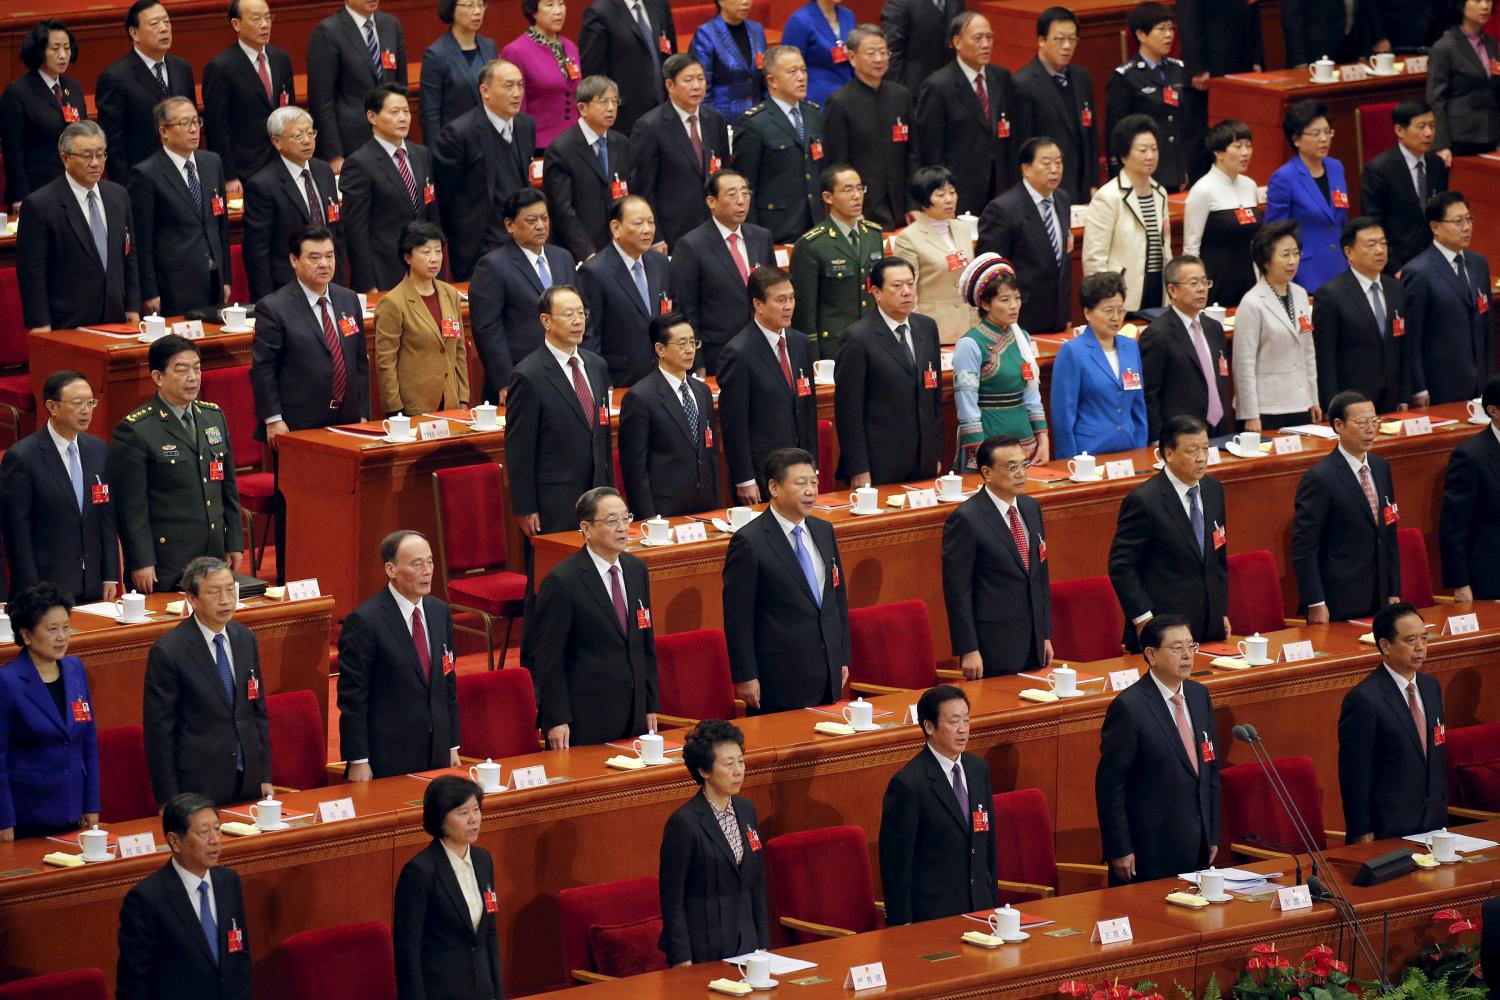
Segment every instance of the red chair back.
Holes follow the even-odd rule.
[[[787,916],[862,933],[876,928],[873,882],[869,865],[869,848],[862,827],[846,825],[790,833],[770,838],[764,845],[776,917]],[[792,941],[803,943],[819,938],[788,929]]]
[[[834,491],[836,484],[836,463],[834,453],[834,432],[833,421],[819,418],[817,427],[819,455],[819,479],[818,488],[820,494]]]
[[[849,620],[851,645],[850,680],[881,685],[920,690],[933,686],[936,679],[936,663],[927,609],[924,601],[914,599],[890,604],[850,609]]]
[[[233,275],[233,279],[231,283],[231,302],[243,305],[251,302],[247,271],[243,262],[243,248],[240,242],[231,243],[230,252]]]
[[[1424,537],[1419,528],[1401,528],[1396,532],[1401,565],[1401,595],[1403,600],[1421,608],[1432,607],[1435,602],[1428,553]]]
[[[705,629],[656,636],[656,648],[661,711],[674,716],[697,719],[729,719],[735,716],[734,694],[724,633],[719,629]]]
[[[327,781],[328,746],[324,730],[322,713],[315,694],[306,690],[296,690],[271,695],[266,699],[272,754],[272,773],[278,785],[299,789],[323,787]]]
[[[539,748],[536,723],[537,709],[531,673],[526,669],[514,668],[458,674],[457,693],[463,733],[460,755],[473,758],[502,758],[537,752]]]
[[[105,823],[122,822],[154,816],[156,809],[144,747],[143,727],[136,725],[99,730],[97,734],[100,772],[100,820]]]
[[[1065,661],[1083,662],[1113,658],[1120,655],[1124,624],[1123,613],[1107,576],[1100,576],[1067,581],[1053,581],[1051,585],[1054,656]]]
[[[396,1000],[397,994],[391,933],[385,922],[366,922],[305,931],[287,937],[282,943],[291,1000]]]
[[[1500,797],[1487,794],[1488,789],[1493,783],[1486,772],[1500,771],[1500,722],[1447,729],[1446,734],[1446,761],[1449,802],[1454,806],[1500,811]],[[1466,777],[1465,772],[1476,772]]]
[[[507,557],[506,532],[508,519],[502,510],[497,517],[496,505],[505,494],[502,472],[498,465],[490,463],[438,469],[435,474],[446,571],[450,577],[457,578],[471,571],[504,569]]]
[[[1266,633],[1284,627],[1283,603],[1280,579],[1273,554],[1267,549],[1229,555],[1228,561],[1229,585],[1229,617],[1235,633],[1248,635],[1254,632]]]
[[[0,985],[0,1000],[109,1000],[105,977],[99,969],[90,968],[27,978]]]
[[[29,359],[29,344],[23,316],[16,267],[0,268],[0,368],[8,368],[26,364]]]
[[[1393,114],[1396,102],[1385,102],[1374,104],[1367,104],[1356,108],[1356,113],[1360,148],[1359,155],[1362,165],[1395,145],[1397,141],[1394,131]]]
[[[1037,788],[1025,788],[996,794],[992,798],[993,828],[996,834],[997,878],[1004,881],[1023,882],[1057,888],[1057,878],[1054,834],[1050,812],[1044,793]],[[1036,897],[1033,895],[1002,890],[1000,894],[1002,902],[1016,902]]]
[[[644,876],[638,878],[565,889],[558,894],[558,902],[562,939],[563,977],[571,982],[571,970],[600,971],[595,967],[590,940],[590,927],[613,926],[660,916],[659,882],[657,876]]]
[[[1284,845],[1298,846],[1301,842],[1296,830],[1279,805],[1268,778],[1258,763],[1250,763],[1221,768],[1221,845],[1236,843],[1256,844],[1255,840],[1246,840],[1247,832]],[[1321,791],[1314,762],[1308,756],[1273,758],[1273,763],[1294,803],[1302,813],[1316,845],[1321,849],[1326,848]]]
[[[221,368],[205,369],[202,374],[201,398],[217,404],[224,414],[231,442],[233,459],[236,468],[258,467],[262,460],[262,445],[255,437],[257,420],[248,364]]]

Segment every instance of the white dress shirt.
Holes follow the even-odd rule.
[[[588,123],[580,118],[578,125],[586,141],[591,150],[596,152],[595,147],[601,136],[592,130]]]
[[[225,655],[230,667],[231,676],[237,680],[232,644],[226,630],[216,632],[211,629],[195,614],[194,621],[203,637],[208,649],[210,659],[217,663],[217,652],[214,639],[221,634],[224,638],[224,645]]]
[[[1421,185],[1418,178],[1417,168],[1419,163],[1424,163],[1424,158],[1415,155],[1402,144],[1398,142],[1397,147],[1405,163],[1408,175],[1415,191],[1420,199],[1421,195]],[[1429,178],[1429,191],[1431,182]]]
[[[612,595],[611,571],[619,565],[618,558],[613,563],[607,560],[591,547],[585,545],[585,551],[587,551],[601,579],[606,595]],[[628,613],[628,594],[625,587],[623,566],[620,570],[620,584],[622,592],[625,596]]]
[[[1175,707],[1172,701],[1173,697],[1181,692],[1181,684],[1175,691],[1163,684],[1153,671],[1148,670],[1148,675],[1155,684],[1158,691],[1166,703],[1168,713],[1175,723]],[[1184,694],[1184,708],[1186,711],[1186,700]],[[1189,721],[1191,726],[1190,712]]]
[[[943,771],[945,780],[951,787],[953,779],[953,769],[959,765],[959,760],[949,758],[939,752],[928,742],[927,747],[938,762]]]
[[[803,528],[802,538],[804,547],[810,556],[813,566],[819,595],[824,592],[826,581],[826,565],[805,520],[800,523]],[[785,518],[772,506],[768,506],[767,511],[772,514],[786,537],[786,542],[791,548],[795,561],[796,543],[791,532],[797,525]]]
[[[77,438],[71,440],[64,438],[48,420],[45,425],[48,432],[65,470],[69,469],[69,448],[76,446]],[[79,449],[79,460],[81,472],[81,449]]]
[[[569,364],[573,358],[577,357],[586,382],[587,382],[587,369],[586,365],[576,349],[571,352],[566,352],[560,349],[550,341],[544,339],[544,344],[561,368],[566,379],[572,385],[572,369]]]
[[[90,224],[90,216],[87,201],[87,197],[90,192],[98,192],[97,199],[100,214],[108,227],[107,218],[102,191],[99,191],[98,187],[86,188],[75,181],[70,174],[64,172],[64,176],[77,202],[86,226]]]
[[[267,64],[267,73],[270,74],[269,58],[264,49],[258,50],[246,44],[243,39],[239,39],[237,43],[242,52],[246,55],[256,73],[258,80],[259,74],[259,61],[262,56],[266,56]]]
[[[165,63],[165,55],[160,59],[153,59],[145,54],[137,47],[132,47],[135,53],[145,65],[153,80],[156,78],[155,68],[159,63],[162,67],[163,75],[167,80],[170,87],[170,75],[167,67]]]
[[[366,21],[372,19],[354,9],[346,4],[345,11],[354,21],[362,42],[364,39],[364,29]],[[376,41],[377,48],[381,47],[378,29],[378,25],[372,25],[372,32]]]
[[[513,143],[514,118],[508,119],[503,118],[496,114],[486,105],[481,102],[480,106],[484,109],[486,116],[504,141],[508,143]]]
[[[472,859],[472,848],[467,848],[462,856],[456,854],[444,840],[442,845],[467,907],[472,926],[476,930],[484,912],[483,904]]]
[[[396,150],[405,148],[405,142],[398,144],[391,144],[378,135],[374,135],[373,137],[394,164]],[[407,152],[407,158],[408,168],[410,169],[411,163],[409,150]],[[415,180],[415,173],[412,178]]]
[[[1017,506],[1014,502],[1005,500],[986,487],[985,492],[993,502],[1000,514],[1003,521],[1009,529],[1010,523],[1009,519],[1011,510]],[[1029,532],[1023,516],[1017,509],[1017,517],[1020,524],[1023,536],[1029,542]]]
[[[207,873],[201,878],[188,871],[174,857],[170,863],[180,879],[187,893],[195,918],[201,922],[201,901],[199,891],[199,884],[207,885],[207,900],[216,928],[218,924],[216,899],[212,882]]]
[[[191,191],[191,186],[188,181],[186,168],[188,163],[192,162],[194,171],[197,176],[200,190],[205,196],[211,193],[203,190],[201,170],[192,156],[185,158],[163,145],[163,151],[176,169],[184,183]]]
[[[1403,677],[1382,660],[1382,664],[1390,677],[1396,685],[1401,698],[1406,703],[1408,696],[1407,687],[1415,689],[1417,704],[1422,707],[1425,717],[1425,705],[1422,699],[1420,689],[1417,684],[1416,673],[1409,680]]]
[[[1389,307],[1384,290],[1381,284],[1379,273],[1372,278],[1363,274],[1357,269],[1351,267],[1350,272],[1360,287],[1362,295],[1367,305],[1370,301],[1370,290],[1372,286],[1379,290],[1381,306],[1389,320],[1390,314]]]

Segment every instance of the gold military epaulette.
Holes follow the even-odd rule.
[[[219,405],[213,402],[201,399],[196,401],[199,406],[215,410],[219,410],[220,409]]]
[[[151,412],[151,406],[147,405],[141,407],[134,411],[126,415],[125,420],[131,423],[135,423]]]

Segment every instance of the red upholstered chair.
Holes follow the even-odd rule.
[[[827,419],[818,419],[819,475],[818,489],[820,494],[833,491],[836,487],[836,462],[834,458],[834,430],[832,421]]]
[[[237,487],[250,555],[250,573],[256,573],[273,528],[275,487],[274,474],[263,469],[264,447],[255,436],[258,424],[248,364],[204,370],[202,380],[201,398],[218,405],[224,414],[230,437]],[[263,521],[257,541],[256,519]]]
[[[99,730],[97,734],[100,772],[100,820],[105,823],[124,822],[156,815],[156,804],[152,791],[144,747],[143,727],[136,725]]]
[[[530,671],[518,667],[478,673],[459,674],[457,680],[457,695],[464,739],[460,748],[460,756],[479,759],[508,757],[537,752],[541,748],[537,728],[537,705]]]
[[[1356,108],[1356,141],[1358,152],[1358,161],[1362,165],[1395,145],[1397,141],[1394,131],[1393,116],[1395,101],[1373,104],[1367,104]]]
[[[1054,655],[1060,661],[1085,662],[1112,658],[1120,655],[1124,624],[1123,613],[1108,577],[1100,576],[1067,581],[1052,581],[1051,586]]]
[[[97,969],[90,968],[15,980],[0,986],[0,1000],[108,1000],[109,995],[103,973]]]
[[[1250,763],[1221,768],[1221,843],[1228,843],[1234,853],[1261,859],[1286,857],[1286,852],[1257,845],[1245,835],[1252,832],[1259,837],[1291,846],[1300,846],[1300,839],[1278,802],[1267,776],[1258,764]],[[1326,849],[1330,837],[1345,838],[1343,831],[1324,828],[1321,791],[1314,761],[1305,755],[1272,759],[1292,800],[1301,812],[1318,849]]]
[[[246,304],[251,302],[247,273],[243,261],[243,249],[241,243],[236,242],[231,244],[230,253],[233,272],[233,280],[231,284],[231,301],[238,304]]]
[[[1235,633],[1247,635],[1257,632],[1263,633],[1280,629],[1289,624],[1306,624],[1300,618],[1294,621],[1284,618],[1280,577],[1273,554],[1267,549],[1229,555],[1228,561],[1229,585],[1229,617]]]
[[[849,618],[851,645],[849,690],[863,694],[883,694],[909,690],[923,690],[934,685],[938,678],[962,679],[960,670],[937,670],[927,609],[924,601],[914,599],[890,604],[850,609]]]
[[[29,347],[20,298],[16,267],[0,268],[0,422],[9,426],[11,433],[10,443],[17,441],[35,426],[36,398],[31,387],[27,370]]]
[[[1460,818],[1485,820],[1500,818],[1500,723],[1486,723],[1477,725],[1448,729],[1446,733],[1446,758],[1449,813]]]
[[[484,626],[480,629],[454,622],[458,630],[485,636],[488,668],[494,670],[494,619],[503,618],[507,624],[500,659],[502,666],[509,646],[513,622],[522,614],[526,585],[524,574],[507,571],[505,488],[500,466],[486,463],[436,470],[432,476],[437,519],[439,556],[449,601],[455,609],[478,616]]]
[[[1428,553],[1424,537],[1420,529],[1414,528],[1398,528],[1397,537],[1401,566],[1401,599],[1420,608],[1430,607],[1442,600],[1434,596]]]
[[[325,786],[328,751],[321,710],[315,694],[305,689],[269,695],[266,702],[272,751],[272,773],[278,785],[294,791]]]
[[[692,726],[702,719],[731,719],[744,714],[744,702],[735,698],[724,634],[721,629],[704,629],[656,636],[656,647],[660,703],[659,724],[686,727]]]
[[[997,838],[997,877],[1001,901],[1010,902],[1055,896],[1059,888],[1058,871],[1067,871],[1092,875],[1102,880],[1107,874],[1106,865],[1057,862],[1055,854],[1053,823],[1045,796],[1038,788],[1024,788],[992,795],[993,828]]]
[[[385,922],[366,922],[305,931],[287,937],[282,943],[282,951],[286,961],[289,996],[292,1000],[396,1000],[397,993],[391,932]]]
[[[855,825],[835,826],[779,835],[766,841],[765,848],[770,887],[780,925],[786,929],[794,942],[803,943],[824,938],[848,936],[876,929],[884,909],[874,898],[873,882],[869,867],[869,849],[863,829]]]
[[[558,897],[565,976],[579,983],[594,983],[666,968],[666,961],[657,943],[661,929],[659,885],[656,875],[561,890]]]

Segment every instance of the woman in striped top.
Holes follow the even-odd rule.
[[[1101,187],[1090,203],[1084,229],[1082,265],[1084,276],[1108,271],[1124,273],[1127,288],[1126,307],[1132,313],[1164,304],[1162,271],[1172,252],[1166,190],[1151,178],[1159,159],[1159,132],[1155,121],[1142,113],[1123,117],[1111,134],[1111,148],[1122,164],[1121,173]]]

